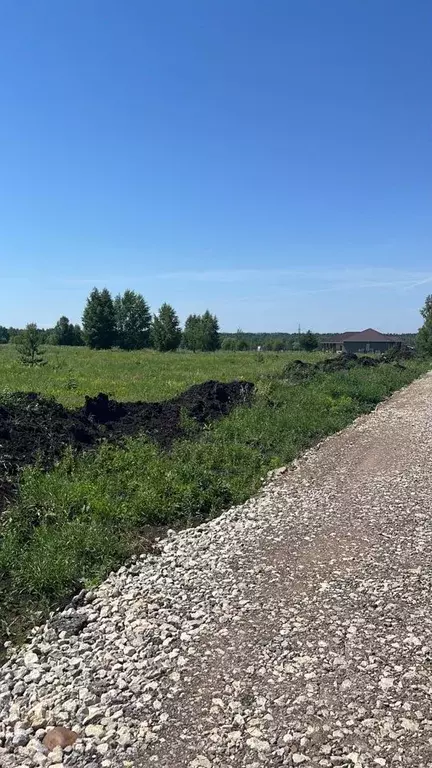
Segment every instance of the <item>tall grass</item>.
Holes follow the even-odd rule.
[[[68,450],[58,465],[47,473],[30,467],[22,472],[17,500],[4,518],[0,542],[0,611],[3,637],[19,637],[26,628],[82,585],[96,583],[110,570],[143,547],[150,526],[187,526],[212,518],[230,505],[240,503],[256,491],[267,471],[290,461],[312,443],[344,427],[357,416],[372,409],[378,402],[425,371],[427,363],[409,362],[404,370],[388,365],[318,375],[308,383],[293,385],[278,377],[284,361],[276,356],[277,363],[267,364],[263,371],[260,362],[255,362],[253,376],[257,384],[253,405],[238,407],[226,418],[209,426],[198,438],[178,442],[168,454],[143,437],[125,440],[123,445],[102,444],[96,451],[77,456]],[[231,355],[214,357],[231,365]],[[218,378],[230,378],[232,374],[219,372]],[[246,367],[252,364],[245,355]]]
[[[54,397],[68,407],[82,406],[84,395],[95,395],[102,391],[119,400],[127,401],[167,399],[179,394],[191,385],[211,379],[229,381],[234,379],[255,380],[259,376],[276,372],[291,359],[302,356],[312,360],[322,358],[323,354],[319,352],[313,354],[236,352],[196,353],[187,352],[161,353],[150,350],[133,351],[111,350],[98,351],[77,347],[46,347],[45,357],[48,365],[30,368],[23,366],[19,361],[13,344],[0,345],[0,390],[19,391],[34,391]]]

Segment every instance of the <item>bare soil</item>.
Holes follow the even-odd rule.
[[[76,410],[69,410],[53,399],[46,398],[36,393],[16,392],[0,405],[0,508],[13,493],[18,473],[22,467],[36,463],[45,469],[52,467],[68,445],[79,451],[91,448],[102,439],[120,441],[125,437],[143,433],[165,449],[169,449],[175,441],[191,434],[190,426],[197,430],[208,422],[226,416],[236,405],[249,401],[253,388],[253,383],[236,381],[228,383],[209,381],[191,387],[176,398],[160,402],[119,402],[100,392],[95,398],[86,396],[84,407]]]

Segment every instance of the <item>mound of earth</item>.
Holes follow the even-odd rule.
[[[348,369],[357,364],[358,357],[354,353],[346,352],[347,353],[342,353],[318,362],[313,366],[316,371],[323,371],[329,373],[336,371]]]
[[[186,429],[182,413],[195,421],[197,426],[203,426],[207,421],[216,419],[228,414],[235,405],[246,402],[250,397],[254,385],[249,382],[234,381],[229,383],[223,383],[215,381],[209,381],[191,387],[176,398],[159,402],[144,402],[140,401],[124,403],[109,399],[106,394],[101,393],[95,398],[86,397],[84,407],[77,413],[98,427],[100,436],[130,436],[144,432],[164,447],[168,448],[174,440],[185,436]]]
[[[389,348],[383,356],[386,362],[389,362],[412,359],[415,355],[415,350],[411,347],[403,343],[399,343]]]
[[[297,359],[293,361],[284,368],[283,373],[283,377],[294,382],[302,381],[310,379],[318,373],[332,373],[350,369],[356,367],[376,367],[383,363],[397,361],[400,359],[397,355],[392,356],[388,353],[380,357],[372,357],[365,355],[359,355],[349,352],[344,352],[314,363],[310,363]]]
[[[94,444],[98,436],[98,430],[92,423],[78,412],[69,410],[53,399],[43,397],[33,392],[17,392],[9,396],[0,406],[0,469],[8,475],[13,473],[20,467],[37,461],[44,467],[50,466],[63,448],[67,445],[80,448]]]
[[[289,363],[285,366],[282,372],[282,378],[290,379],[296,381],[302,381],[311,377],[314,367],[315,366],[300,359],[295,359]]]
[[[208,421],[227,415],[233,407],[250,399],[254,384],[236,381],[228,383],[209,381],[202,384],[194,385],[176,398],[160,402],[119,402],[100,392],[96,397],[86,397],[84,407],[77,410],[69,410],[53,399],[43,397],[35,393],[18,392],[8,396],[0,406],[0,501],[9,495],[15,485],[17,473],[21,467],[37,463],[45,469],[49,468],[62,454],[66,446],[79,450],[87,449],[103,438],[119,440],[123,437],[144,433],[157,442],[162,448],[169,448],[175,440],[188,435],[188,419],[197,429]]]

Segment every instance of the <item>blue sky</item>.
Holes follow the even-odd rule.
[[[432,152],[431,48],[432,8],[429,0],[221,0],[61,0],[0,1],[0,325],[22,325],[31,321],[51,326],[62,313],[79,322],[87,293],[96,285],[117,292],[129,287],[144,293],[154,310],[166,299],[182,316],[209,308],[218,314],[223,329],[294,331],[298,324],[323,331],[376,327],[383,331],[415,330],[421,321],[417,310],[432,287],[431,233]]]

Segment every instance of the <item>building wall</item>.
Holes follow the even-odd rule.
[[[346,341],[343,346],[346,351],[355,353],[360,352],[373,352],[380,353],[384,352],[388,349],[393,346],[398,342],[394,341],[376,341],[372,342],[358,341]]]

